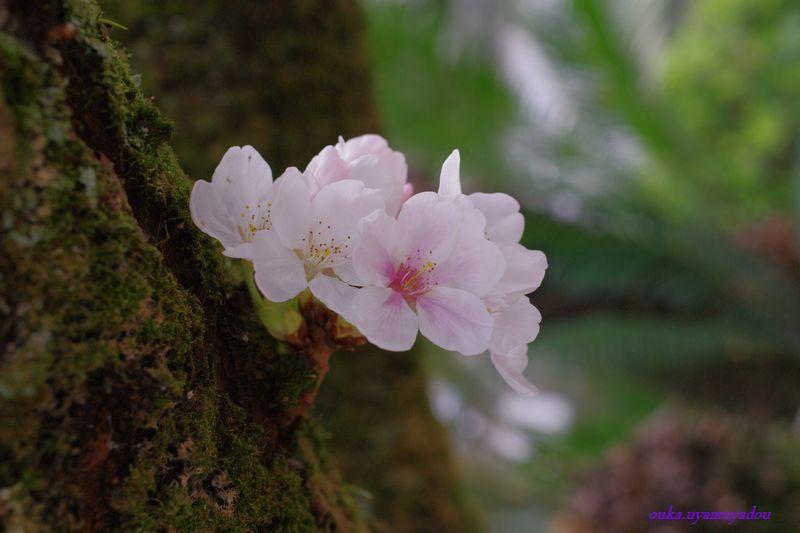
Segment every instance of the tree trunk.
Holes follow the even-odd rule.
[[[190,185],[168,144],[173,128],[139,88],[120,46],[109,38],[110,28],[94,3],[84,0],[0,0],[0,201],[2,232],[0,263],[0,521],[7,531],[85,530],[266,531],[356,531],[370,529],[370,520],[359,511],[327,452],[319,421],[307,415],[287,425],[317,382],[314,360],[270,339],[257,320],[237,273],[223,260],[217,244],[194,228],[188,210]],[[375,125],[370,101],[356,102],[348,98],[369,93],[356,9],[351,2],[317,1],[267,9],[266,19],[254,19],[237,34],[241,47],[259,30],[274,45],[266,63],[276,82],[253,94],[230,119],[246,125],[250,103],[259,101],[270,110],[271,121],[251,121],[263,129],[270,147],[266,155],[276,170],[289,161],[297,164],[327,142],[338,121],[345,134]],[[322,29],[334,36],[329,45],[306,46],[304,40]],[[215,159],[223,152],[217,140],[200,148]],[[216,25],[207,25],[208,38],[215,38]]]

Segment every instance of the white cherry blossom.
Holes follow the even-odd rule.
[[[251,243],[257,231],[271,229],[271,215],[273,203],[273,181],[271,168],[252,146],[236,147],[228,148],[213,174],[211,182],[200,180],[195,183],[190,198],[190,211],[194,222],[204,232],[220,241],[224,247],[224,254],[230,257],[250,259],[251,255]]]
[[[363,182],[346,179],[327,185],[311,198],[308,178],[295,168],[290,168],[275,183],[275,199],[272,215],[272,231],[257,231],[253,244],[253,258],[256,284],[267,299],[276,302],[289,301],[308,286],[314,295],[331,309],[346,318],[350,315],[350,302],[356,290],[338,278],[354,279],[350,258],[359,241],[358,225],[360,220],[370,214],[383,209],[383,201],[378,191],[365,187]]]

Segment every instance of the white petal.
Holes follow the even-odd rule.
[[[499,246],[505,258],[506,267],[503,276],[497,286],[498,290],[508,295],[510,299],[515,299],[519,296],[530,293],[540,286],[547,268],[547,261],[545,255],[539,250],[529,250],[516,243],[503,243]]]
[[[287,169],[281,177],[276,180],[275,186],[277,190],[272,209],[272,223],[273,229],[277,234],[283,246],[292,249],[301,249],[311,224],[311,202],[309,196],[309,189],[307,181],[304,175],[300,173],[298,169],[292,167]]]
[[[231,248],[228,248],[223,251],[223,255],[228,257],[247,260],[252,261],[252,242],[247,242]]]
[[[353,265],[352,258],[351,258],[343,262],[332,266],[333,270],[338,277],[347,284],[360,287],[366,285],[365,281],[357,273]]]
[[[534,340],[538,334],[540,328],[539,324],[542,318],[540,312],[532,305],[528,299],[523,297],[512,305],[494,314],[494,326],[491,338],[490,351],[497,353],[506,353],[521,345],[526,345]]]
[[[271,231],[261,231],[256,233],[253,243],[253,263],[255,271],[255,282],[261,292],[270,300],[274,302],[283,302],[294,297],[307,287],[307,282],[303,264],[294,252],[282,245],[276,233]]]
[[[460,182],[460,153],[456,148],[448,157],[443,164],[440,174],[440,179],[438,193],[442,198],[451,198],[462,194]]]
[[[358,227],[360,220],[377,210],[383,210],[384,205],[383,200],[379,192],[373,189],[365,188],[364,182],[348,179],[333,183],[321,189],[312,201],[312,211],[313,215],[310,230],[314,235],[315,242],[322,245],[331,244],[341,246],[341,258],[349,257],[358,242]]]
[[[415,264],[422,264],[428,261],[439,263],[443,262],[452,252],[457,242],[463,218],[463,212],[453,202],[440,199],[436,193],[430,192],[423,192],[415,195],[405,202],[398,215],[399,249],[405,257]]]
[[[228,220],[227,210],[217,202],[217,192],[213,184],[203,180],[199,180],[194,184],[190,198],[190,210],[194,223],[204,232],[220,241],[225,248],[232,248],[242,243],[243,239],[238,232],[235,224],[231,224]]]
[[[359,279],[365,284],[384,286],[388,285],[396,270],[396,263],[391,246],[399,239],[397,234],[398,222],[394,219],[382,212],[377,212],[360,221],[359,242],[353,254],[352,259],[353,268]]]
[[[388,288],[368,286],[359,290],[353,300],[354,323],[365,337],[373,344],[387,350],[398,351],[407,351],[413,346],[418,328],[418,321],[416,316],[400,294]]]
[[[490,352],[490,357],[498,372],[512,389],[521,394],[528,396],[533,396],[539,392],[537,388],[526,379],[523,373],[528,364],[527,353],[527,345],[522,345],[505,354],[499,354],[494,352]]]
[[[465,355],[476,355],[488,350],[492,329],[492,318],[479,298],[463,290],[441,287],[436,287],[418,298],[416,302],[420,331],[425,337],[444,349],[457,351]]]
[[[254,208],[264,197],[272,187],[273,180],[271,169],[258,152],[251,146],[233,147],[228,149],[213,173],[212,182],[222,196],[218,198],[226,207],[235,223],[243,222],[238,216],[244,211],[247,219],[258,210]]]
[[[503,193],[473,193],[468,196],[473,203],[486,217],[486,229],[487,237],[494,242],[499,243],[509,242],[518,243],[521,237],[524,229],[524,218],[520,212],[520,204],[512,197]]]
[[[228,149],[215,169],[212,178],[212,183],[240,184],[244,188],[252,188],[252,192],[257,192],[262,188],[272,183],[272,172],[270,167],[259,153],[250,145],[242,147],[235,146]]]
[[[310,289],[314,296],[327,306],[331,310],[340,315],[349,322],[354,323],[355,319],[352,308],[352,303],[358,289],[332,277],[319,273],[308,284]]]
[[[272,194],[272,170],[253,147],[244,147],[231,147],[225,154],[215,170],[211,183],[199,181],[194,185],[190,201],[190,208],[194,222],[204,231],[221,241],[226,250],[226,255],[240,256],[242,251],[234,252],[233,249],[244,243],[250,242],[255,231],[268,228],[270,224],[269,202]]]

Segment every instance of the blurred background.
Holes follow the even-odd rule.
[[[346,109],[306,100],[299,90],[288,105],[270,99],[294,74],[269,70],[276,57],[242,61],[217,27],[213,9],[175,1],[160,3],[101,1],[110,18],[129,28],[113,34],[132,51],[131,60],[145,90],[176,123],[175,148],[191,177],[208,179],[226,146],[253,143],[279,172],[288,164],[302,166],[322,145],[335,142],[310,121],[301,130],[303,142],[281,140],[280,124],[300,120],[291,105],[319,106],[323,113],[342,115],[341,132],[347,136],[380,129],[393,147],[406,153],[416,190],[435,188],[441,163],[453,148],[461,148],[464,192],[507,192],[520,200],[527,218],[523,245],[545,251],[550,265],[543,286],[531,296],[544,317],[540,336],[531,346],[527,377],[543,390],[536,398],[519,397],[505,385],[486,357],[464,358],[419,341],[415,354],[427,372],[425,387],[433,414],[447,427],[463,499],[487,532],[683,531],[689,524],[648,521],[652,511],[750,511],[772,511],[770,522],[697,523],[696,531],[800,531],[800,95],[800,4],[791,0],[406,0],[362,1],[367,57],[341,58],[343,70],[363,60],[371,70],[373,92],[350,100],[379,119],[353,120]],[[259,7],[230,2],[232,19],[218,21],[221,26],[242,24],[241,41],[249,40],[248,9],[257,20]],[[331,420],[331,448],[337,448],[337,420],[336,398],[323,403],[320,416]],[[192,53],[174,58],[176,42],[193,42]],[[277,108],[268,124],[254,110],[261,105]],[[302,73],[309,83],[325,83],[325,72]],[[353,488],[369,506],[371,486]],[[310,28],[311,39],[317,30],[335,38],[337,28]],[[301,73],[304,55],[294,58]],[[380,469],[360,475],[382,476]]]

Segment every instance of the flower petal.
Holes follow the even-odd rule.
[[[506,267],[503,276],[497,285],[497,289],[507,295],[509,300],[516,300],[519,296],[530,293],[540,286],[547,268],[547,261],[543,252],[536,250],[529,250],[516,243],[501,243],[499,247],[505,258]]]
[[[413,184],[409,183],[404,183],[403,185],[401,199],[401,205],[407,201],[414,193],[414,188]]]
[[[423,335],[442,348],[457,351],[465,355],[476,355],[485,351],[489,346],[492,329],[492,318],[479,298],[465,291],[446,287],[436,287],[417,299],[416,303],[420,330]]]
[[[534,340],[538,334],[540,328],[539,324],[542,318],[540,312],[530,302],[527,298],[520,298],[518,301],[493,315],[494,325],[491,337],[490,351],[497,353],[506,353],[521,345],[526,345]]]
[[[220,241],[226,249],[235,247],[243,242],[242,236],[238,232],[235,224],[231,224],[226,209],[219,205],[218,192],[213,184],[202,179],[194,183],[190,198],[190,210],[194,223],[204,232]]]
[[[306,177],[297,169],[292,167],[287,169],[281,177],[276,180],[275,187],[277,187],[274,204],[272,208],[272,227],[277,234],[282,245],[291,249],[299,249],[303,247],[303,240],[308,234],[311,223],[311,202],[309,196],[309,189]]]
[[[520,212],[520,204],[512,197],[503,193],[473,193],[468,196],[473,203],[486,217],[486,234],[488,239],[497,243],[511,242],[518,243],[522,235],[524,228],[524,218]]]
[[[370,154],[376,154],[388,150],[388,144],[385,138],[376,134],[365,134],[345,141],[340,137],[339,141],[336,146],[337,151],[343,160],[350,162],[362,156]]]
[[[313,295],[323,303],[331,310],[340,315],[349,322],[353,323],[355,319],[353,312],[352,303],[358,289],[330,276],[319,273],[311,280],[308,285]]]
[[[394,215],[399,210],[402,193],[402,187],[406,177],[405,160],[401,153],[388,151],[382,158],[372,154],[365,155],[352,162],[349,167],[349,178],[363,182],[367,187],[378,190],[387,206],[387,213]]]
[[[243,259],[247,260],[252,261],[252,242],[247,242],[231,248],[228,248],[223,251],[223,255],[233,258],[239,259]]]
[[[401,295],[388,288],[368,286],[358,290],[353,300],[354,323],[364,336],[373,344],[387,350],[398,351],[407,351],[413,346],[418,328],[418,319]]]
[[[506,261],[498,246],[481,236],[477,238],[473,237],[460,239],[453,252],[446,260],[439,264],[432,276],[433,280],[440,285],[465,290],[479,297],[483,297],[490,292],[504,275]]]
[[[332,267],[334,272],[339,279],[350,285],[360,287],[366,284],[362,278],[358,274],[354,269],[352,258],[344,262],[337,264]]]
[[[430,261],[437,263],[443,262],[452,252],[456,244],[463,219],[463,213],[453,202],[440,199],[436,193],[430,192],[422,192],[413,196],[403,204],[398,217],[398,249],[404,257],[399,259],[408,260],[415,264],[420,264]]]
[[[253,193],[261,192],[272,184],[272,172],[270,167],[259,153],[251,146],[247,145],[243,147],[233,146],[228,149],[217,166],[212,176],[212,183],[238,184],[241,188]]]
[[[528,363],[527,354],[528,350],[527,345],[522,345],[505,354],[499,354],[494,352],[490,352],[491,359],[497,371],[510,387],[520,394],[527,396],[533,396],[539,392],[537,388],[526,379],[523,373]]]
[[[261,292],[270,300],[274,302],[281,302],[286,301],[294,297],[307,287],[307,282],[303,264],[293,251],[283,246],[275,232],[269,231],[258,231],[255,236],[253,243],[253,263],[255,271],[255,282]]]
[[[440,174],[440,179],[438,193],[442,198],[451,198],[456,197],[462,194],[460,180],[460,153],[458,149],[454,149],[443,164]]]
[[[398,240],[397,230],[399,222],[382,212],[377,212],[364,219],[360,222],[360,236],[358,245],[354,251],[352,257],[353,268],[359,279],[365,284],[381,286],[387,286],[395,272],[396,266],[393,251],[390,244]]]
[[[377,190],[366,188],[363,182],[350,179],[346,179],[331,184],[321,189],[312,201],[312,208],[313,216],[310,229],[314,235],[315,242],[321,245],[340,245],[342,259],[350,256],[358,241],[358,227],[360,220],[377,210],[383,210],[384,205],[382,197]]]
[[[322,151],[311,160],[303,173],[315,177],[320,187],[323,187],[329,184],[347,178],[347,166],[335,148],[331,145],[325,147]]]

